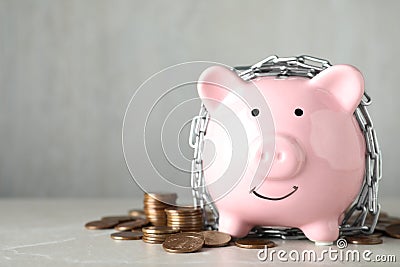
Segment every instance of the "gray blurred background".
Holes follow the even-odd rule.
[[[127,197],[139,194],[140,190],[131,179],[124,162],[121,146],[121,127],[125,109],[133,93],[143,81],[156,72],[173,64],[195,60],[208,60],[233,65],[251,64],[271,54],[286,56],[308,54],[329,59],[333,64],[346,63],[357,66],[365,76],[367,92],[372,96],[374,102],[370,109],[379,136],[384,158],[384,175],[380,189],[381,196],[395,196],[400,192],[398,154],[400,150],[399,133],[400,127],[398,105],[400,94],[398,87],[400,34],[399,1],[177,1],[134,1],[8,0],[0,0],[0,197]]]

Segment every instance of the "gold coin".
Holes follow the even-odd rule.
[[[115,230],[122,231],[129,231],[133,229],[142,227],[150,222],[146,221],[148,220],[139,219],[138,220],[130,221],[119,224],[116,227],[115,225]]]
[[[177,226],[191,226],[202,227],[203,225],[203,223],[199,222],[195,223],[185,222],[187,223],[181,222],[183,223],[171,222],[167,222],[168,226],[174,226],[172,227]]]
[[[203,225],[203,222],[198,220],[199,221],[183,221],[185,220],[179,221],[173,221],[167,220],[167,222],[171,224],[175,224],[184,225],[184,224],[189,225]]]
[[[150,218],[152,217],[148,218],[148,220],[152,223],[158,222],[159,223],[163,223],[165,225],[167,224],[167,220],[160,219],[154,218]]]
[[[265,239],[257,238],[243,238],[235,241],[235,245],[241,248],[252,249],[262,249],[266,246],[269,248],[275,247],[276,245],[273,241]]]
[[[171,227],[177,228],[182,230],[183,229],[200,229],[204,228],[200,225],[201,226],[173,226]]]
[[[197,220],[191,219],[185,219],[175,220],[167,219],[168,222],[175,223],[202,223],[204,222],[200,219],[195,219]]]
[[[202,210],[200,209],[191,208],[187,207],[176,207],[174,208],[169,208],[165,209],[166,214],[167,213],[174,214],[202,214]]]
[[[151,234],[143,233],[143,236],[147,238],[153,238],[164,239],[170,235],[171,234]]]
[[[146,202],[145,204],[144,202],[144,208],[146,209],[150,209],[165,210],[165,208],[168,208],[172,206],[165,204],[158,202],[160,203],[150,203]]]
[[[119,222],[118,220],[114,220],[108,219],[110,220],[102,220],[92,221],[85,224],[85,227],[90,230],[108,229],[110,229],[116,226]]]
[[[173,218],[171,217],[167,217],[167,221],[176,222],[201,222],[203,221],[201,217],[196,218],[186,217],[177,217]]]
[[[388,223],[386,223],[378,222],[376,226],[375,227],[375,231],[383,232],[386,236],[387,235],[386,231],[386,227],[387,227],[392,224]]]
[[[156,237],[147,236],[143,236],[144,239],[151,241],[158,241],[163,242],[166,238],[167,237],[163,237],[163,238],[155,236]]]
[[[146,239],[148,238],[143,237],[142,240],[144,242],[152,244],[161,244],[165,241],[152,240]]]
[[[175,202],[177,198],[177,194],[173,193],[146,193],[144,196],[144,201],[147,202],[155,202],[157,201],[163,203],[165,202],[169,204],[175,204]]]
[[[167,216],[167,225],[170,226],[179,228],[183,232],[201,231],[203,228],[203,217],[202,210],[197,208],[191,207],[176,207],[172,208],[168,208],[164,210]]]
[[[157,209],[148,208],[147,210],[146,208],[146,216],[161,216],[165,218],[167,218],[167,216],[163,210],[161,209],[157,210]]]
[[[200,226],[172,226],[172,227],[180,229],[201,229],[204,227]]]
[[[374,232],[374,233],[369,235],[369,236],[379,238],[383,236],[383,233],[381,232]]]
[[[155,239],[162,240],[166,238],[166,237],[170,235],[171,234],[147,234],[143,233],[143,236],[146,238],[151,239]]]
[[[173,206],[168,204],[174,204],[178,195],[174,193],[157,193],[153,192],[151,193],[144,193],[144,211],[146,218],[150,221],[152,225],[158,226],[162,226],[167,225],[167,217],[164,210]]]
[[[393,224],[397,224],[400,223],[400,218],[391,216],[387,216],[385,217],[379,217],[378,222],[383,223]]]
[[[188,223],[195,224],[201,224],[203,223],[202,220],[167,220],[167,222],[174,223],[183,223],[181,224],[185,223],[190,224]]]
[[[163,223],[165,225],[167,224],[167,220],[163,219],[156,218],[150,217],[148,217],[148,220],[152,223],[158,222],[159,223]]]
[[[198,229],[194,228],[190,228],[184,229],[179,228],[180,230],[180,232],[200,232],[204,229],[200,228],[196,228]]]
[[[142,228],[143,233],[156,234],[164,234],[175,233],[179,232],[179,229],[171,227],[165,226],[148,226],[150,227],[146,227]]]
[[[119,232],[113,233],[110,235],[112,239],[119,240],[138,240],[142,238],[143,234],[142,232],[136,231],[135,232],[129,231],[122,231],[124,232]]]
[[[391,237],[399,239],[400,237],[400,224],[392,224],[388,226],[387,226],[385,230],[386,233]]]
[[[119,222],[120,223],[133,220],[136,219],[131,216],[122,215],[120,216],[105,216],[100,219],[103,220],[118,220]]]
[[[171,217],[202,217],[202,214],[200,213],[195,213],[189,212],[191,213],[181,212],[171,212],[173,213],[165,211],[166,214]]]
[[[168,221],[164,218],[160,217],[149,216],[151,217],[147,217],[150,222],[162,222],[166,223]]]
[[[204,227],[201,225],[181,225],[173,224],[171,225],[167,225],[170,227],[182,229],[186,229],[191,228],[200,229]]]
[[[137,217],[141,217],[145,216],[144,210],[136,209],[131,209],[133,210],[129,210],[128,214],[130,215],[128,216]]]
[[[389,214],[387,212],[381,211],[379,215],[379,218],[385,218],[389,217]]]
[[[193,233],[179,233],[177,234],[173,234],[166,238],[163,244],[163,249],[168,252],[175,253],[189,253],[199,251],[202,247],[204,243],[204,238],[202,235],[198,235]]]
[[[155,198],[156,197],[173,198],[177,198],[177,194],[176,193],[160,192],[147,192],[149,193],[145,193],[144,196],[147,197]]]
[[[167,224],[168,223],[162,222],[154,222],[154,220],[151,224],[154,226],[166,226]]]
[[[201,229],[204,227],[201,225],[179,225],[173,224],[169,224],[167,225],[174,228],[185,229]]]
[[[225,246],[230,242],[231,238],[232,237],[228,234],[222,232],[214,231],[202,231],[201,233],[203,236],[205,241],[204,245],[211,247],[218,247]]]
[[[146,215],[151,214],[156,214],[160,215],[161,214],[165,216],[167,216],[163,208],[159,209],[152,207],[145,207],[145,213]]]
[[[203,223],[201,222],[173,222],[169,221],[167,222],[169,227],[169,225],[175,225],[190,226],[203,226]]]
[[[204,239],[204,236],[200,233],[202,232],[196,231],[191,231],[193,232],[187,231],[189,232],[185,232],[185,234],[190,234],[194,236],[196,236],[200,238]]]
[[[344,237],[348,242],[352,244],[363,245],[374,245],[383,243],[383,241],[381,238],[367,235],[357,235],[353,236]]]
[[[150,219],[157,220],[161,220],[166,221],[167,219],[164,215],[150,214],[148,216],[147,214],[147,219],[152,220]]]
[[[175,218],[167,217],[167,221],[184,222],[203,222],[202,217],[192,218],[194,217],[177,217]]]

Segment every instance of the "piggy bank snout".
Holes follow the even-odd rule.
[[[295,138],[285,135],[277,135],[275,138],[275,152],[274,157],[270,171],[268,175],[268,179],[283,179],[290,178],[296,175],[301,170],[304,165],[305,159],[305,153]]]

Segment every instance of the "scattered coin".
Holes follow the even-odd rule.
[[[399,239],[400,237],[400,224],[392,224],[388,226],[387,225],[385,232],[391,237]]]
[[[211,247],[218,247],[225,246],[230,242],[231,238],[232,237],[228,234],[222,232],[216,231],[202,231],[201,234],[203,235],[204,239],[204,245]]]
[[[348,236],[344,238],[351,244],[364,245],[372,245],[379,244],[383,243],[383,240],[381,238],[373,236],[367,235],[357,235],[353,236]]]
[[[145,218],[146,216],[143,210],[137,209],[131,209],[133,210],[129,210],[129,213],[128,211],[129,216],[136,217]]]
[[[378,222],[394,224],[396,223],[400,223],[400,218],[398,217],[388,215],[386,216],[379,216]]]
[[[270,248],[276,246],[274,242],[260,237],[252,236],[255,233],[251,233],[245,238],[232,241],[230,235],[216,231],[201,231],[203,228],[203,210],[190,207],[174,207],[173,205],[176,201],[177,195],[173,193],[150,193],[144,195],[144,210],[136,209],[129,210],[128,215],[107,216],[103,217],[99,220],[86,223],[85,226],[88,229],[111,229],[115,227],[119,232],[111,234],[111,238],[118,240],[137,240],[142,239],[144,242],[152,244],[163,244],[164,250],[174,253],[184,253],[199,251],[203,246],[214,247],[224,246],[228,244],[234,244],[239,247],[244,248],[262,249],[266,246]],[[384,241],[380,238],[384,235],[400,239],[400,218],[392,216],[385,212],[381,212],[373,234],[369,235],[358,235],[345,237],[350,244],[367,245],[380,244]],[[210,210],[206,210],[205,214],[209,223],[213,221],[213,217]],[[362,214],[355,214],[350,218],[350,222],[356,220]],[[374,219],[371,215],[367,215],[366,222],[372,223]],[[149,222],[153,225],[144,228]],[[142,232],[136,229],[142,227]]]
[[[383,236],[383,233],[381,232],[374,232],[374,233],[369,235],[370,237],[379,238]]]
[[[269,248],[275,247],[276,245],[273,241],[265,239],[259,238],[243,238],[235,241],[235,245],[241,248],[252,249],[262,249],[266,246]]]
[[[122,215],[118,216],[105,216],[100,219],[103,220],[116,220],[120,222],[118,223],[124,223],[122,222],[130,221],[134,219],[136,219],[131,216]]]
[[[386,223],[378,222],[374,230],[376,231],[373,233],[382,232],[386,234],[386,227],[392,224]]]
[[[138,240],[142,238],[143,234],[142,232],[138,231],[121,231],[123,232],[119,232],[113,233],[110,235],[112,239],[119,240]]]
[[[380,219],[389,217],[389,214],[387,212],[381,211],[379,215],[379,217]]]
[[[115,225],[115,230],[122,231],[128,231],[132,230],[136,228],[139,228],[149,223],[147,220],[141,219],[136,219],[138,220],[129,221],[119,224],[116,227]]]
[[[116,226],[119,222],[118,220],[114,220],[108,219],[110,220],[104,220],[92,221],[85,224],[85,227],[90,230],[108,229],[110,229]]]
[[[189,253],[199,251],[203,246],[204,242],[204,238],[202,235],[194,233],[177,233],[179,234],[174,234],[167,237],[164,242],[163,245],[163,249],[168,252],[175,253]]]

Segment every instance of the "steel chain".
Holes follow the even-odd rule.
[[[355,117],[363,133],[366,144],[365,169],[363,184],[356,200],[350,207],[346,213],[340,227],[340,231],[342,235],[350,235],[358,233],[372,233],[377,223],[380,210],[380,205],[378,202],[378,188],[379,182],[382,177],[382,158],[375,129],[367,109],[371,102],[370,97],[365,91],[363,97],[354,114]],[[193,118],[191,126],[189,141],[190,146],[194,149],[194,156],[192,162],[191,182],[194,205],[203,209],[204,221],[206,226],[214,229],[218,229],[218,212],[205,186],[202,155],[203,150],[204,138],[210,117],[204,105],[202,103],[199,115]],[[233,68],[243,80],[248,81],[258,77],[272,76],[279,77],[295,76],[300,77],[312,78],[320,72],[332,65],[326,60],[304,55],[295,57],[279,57],[275,55],[267,58],[251,66],[239,67]],[[299,239],[304,238],[304,234],[297,228],[280,229],[260,226],[254,228],[252,233],[258,235],[265,235],[284,238],[282,239]],[[212,218],[207,217],[207,209],[211,211]],[[368,213],[372,216],[367,220]]]

